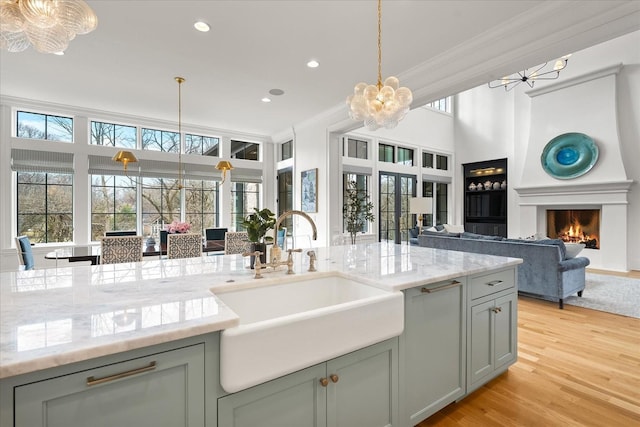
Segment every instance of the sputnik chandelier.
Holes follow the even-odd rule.
[[[94,30],[97,26],[97,17],[91,8],[82,0],[0,0],[0,48],[12,52],[20,52],[26,50],[31,44],[40,53],[61,53],[68,47],[69,41],[74,39],[76,35],[86,34]]]
[[[349,114],[352,119],[359,121],[364,121],[364,126],[370,130],[376,130],[382,127],[389,129],[396,127],[399,121],[403,119],[409,110],[413,97],[411,91],[406,87],[400,87],[398,78],[390,76],[382,82],[381,63],[381,0],[378,0],[378,77],[376,85],[360,82],[355,86],[353,95],[348,96],[346,103],[349,109]]]
[[[533,88],[536,81],[539,80],[553,80],[558,78],[561,70],[562,70],[567,66],[568,60],[571,54],[568,54],[555,61],[552,69],[548,69],[549,62],[545,63],[534,69],[526,69],[513,75],[502,77],[501,79],[492,81],[488,83],[490,88],[495,88],[504,87],[505,91],[509,91],[523,82],[528,84],[530,88]]]

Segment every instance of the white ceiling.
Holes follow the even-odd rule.
[[[0,52],[0,96],[31,99],[97,110],[177,122],[177,75],[187,80],[182,86],[182,120],[185,125],[203,126],[275,138],[289,132],[292,126],[329,110],[345,109],[344,100],[359,80],[374,84],[377,77],[376,0],[202,1],[126,1],[88,0],[100,20],[96,31],[73,39],[64,56],[41,54],[32,49],[19,53]],[[414,92],[414,106],[485,83],[492,79],[573,52],[640,28],[640,1],[419,1],[383,0],[382,77],[394,74]],[[260,101],[273,87],[286,91],[267,105]],[[196,32],[191,25],[200,18],[213,27],[209,33]],[[318,59],[320,67],[312,70],[305,66],[309,59]]]

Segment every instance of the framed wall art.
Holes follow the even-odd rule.
[[[313,213],[317,212],[318,207],[317,204],[317,168],[301,172],[301,210],[304,212],[309,212]]]

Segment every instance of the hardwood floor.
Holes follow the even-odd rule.
[[[559,310],[556,303],[521,297],[518,304],[518,362],[510,367],[508,372],[495,379],[461,401],[450,405],[423,422],[419,426],[593,426],[603,427],[624,426],[640,426],[640,319],[622,316],[566,305],[564,310]]]

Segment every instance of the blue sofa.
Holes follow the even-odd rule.
[[[531,240],[503,238],[499,236],[485,236],[467,232],[450,234],[442,232],[425,232],[417,238],[420,246],[443,249],[512,257],[523,259],[523,263],[518,266],[518,287],[519,293],[557,302],[562,310],[563,299],[574,294],[581,296],[585,286],[585,267],[590,264],[590,259],[583,257],[567,258],[565,245],[560,239]]]

